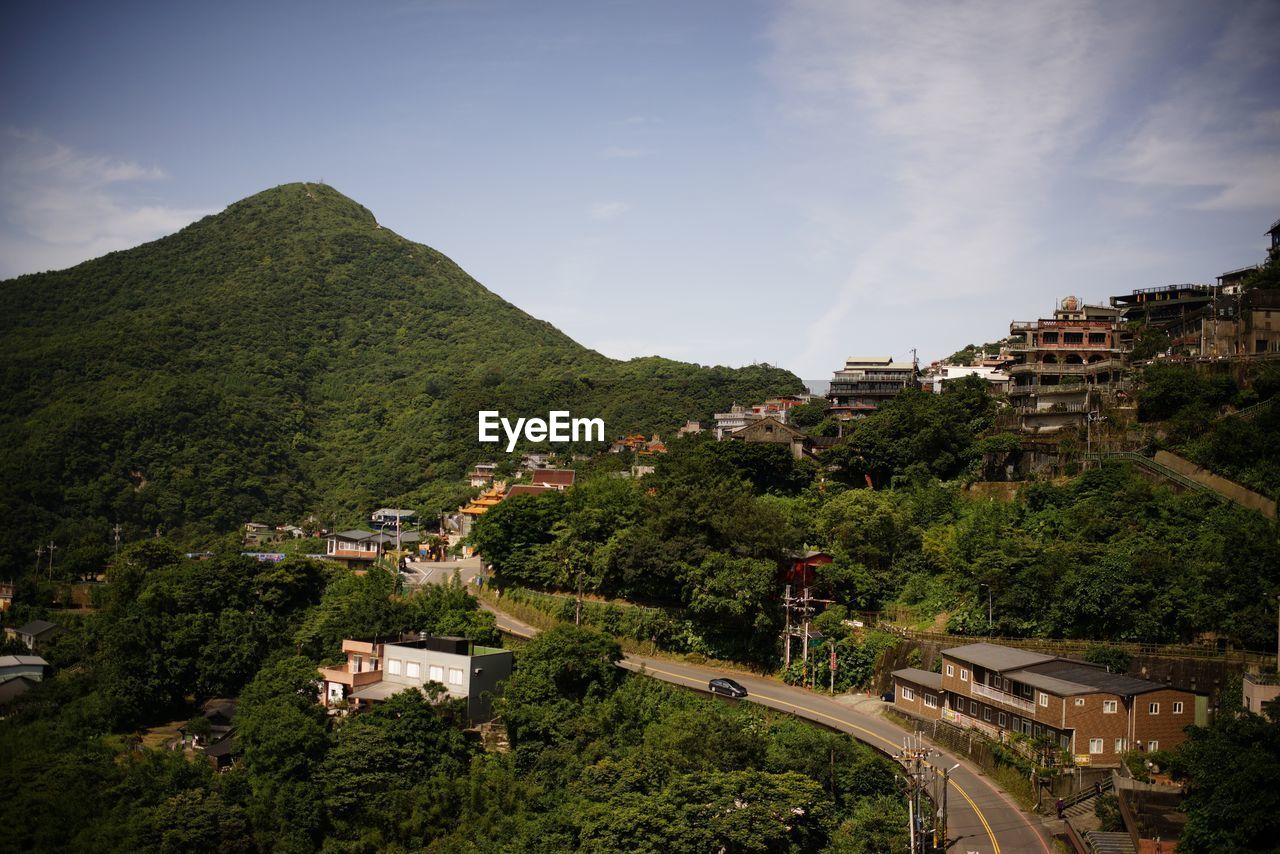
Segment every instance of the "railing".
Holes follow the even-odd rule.
[[[335,665],[320,668],[322,677],[326,681],[342,684],[353,688],[381,681],[382,675],[382,670],[367,670],[356,673],[351,673],[346,665]]]
[[[1035,704],[1027,700],[1015,696],[1007,692],[992,688],[988,686],[976,683],[971,683],[971,693],[981,696],[1022,711],[1034,714],[1036,710]]]
[[[1101,462],[1105,459],[1118,460],[1132,463],[1170,481],[1194,491],[1206,491],[1218,496],[1218,494],[1205,485],[1151,459],[1140,454],[1132,452],[1109,452],[1097,454],[1082,454],[1082,459]]]

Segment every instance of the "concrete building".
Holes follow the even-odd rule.
[[[5,629],[6,637],[20,642],[30,650],[35,650],[47,644],[55,637],[64,631],[60,626],[49,621],[37,619],[16,628],[10,627]]]
[[[1262,356],[1280,353],[1280,289],[1255,289],[1228,295],[1219,296],[1202,328],[1202,354],[1209,357],[1231,357]]]
[[[927,389],[934,393],[941,393],[944,383],[970,376],[976,376],[986,381],[992,394],[1006,394],[1010,384],[1010,374],[1001,367],[980,365],[962,366],[939,364],[929,372]]]
[[[864,416],[873,412],[886,401],[891,399],[904,389],[916,386],[918,374],[915,362],[894,362],[892,357],[849,357],[843,369],[834,372],[827,395],[831,403],[831,412],[834,416],[845,419]]]
[[[1128,385],[1128,334],[1121,328],[1115,308],[1083,305],[1077,297],[1069,296],[1060,302],[1051,319],[1012,322],[1009,332],[1018,339],[1009,348],[1015,362],[1008,369],[1011,380],[1008,392],[1022,430],[1029,433],[1053,432],[1068,426],[1083,426],[1088,412],[1098,409],[1099,401],[1092,398],[1097,392],[1117,390]]]
[[[1105,668],[1091,663],[985,643],[942,650],[943,668],[941,675],[911,669],[895,672],[895,707],[919,716],[936,717],[964,727],[975,728],[1003,741],[1012,733],[1020,733],[1070,753],[1077,765],[1117,765],[1128,750],[1167,750],[1184,741],[1186,726],[1206,723],[1207,697],[1142,679],[1107,672]]]
[[[345,664],[319,668],[322,681],[321,702],[330,708],[344,701],[357,706],[384,701],[395,693],[411,688],[422,690],[433,682],[449,697],[466,700],[468,719],[474,723],[492,718],[492,701],[501,695],[502,687],[512,673],[512,653],[508,650],[479,646],[465,638],[420,636],[395,642],[383,643],[361,640],[343,640],[343,650],[348,656]]]
[[[1280,696],[1280,674],[1245,673],[1243,677],[1242,700],[1245,710],[1261,715],[1265,713],[1265,707],[1277,701]]]
[[[497,465],[493,463],[477,463],[469,474],[469,482],[470,486],[480,488],[487,488],[493,484],[496,471]]]

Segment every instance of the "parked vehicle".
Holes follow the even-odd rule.
[[[747,690],[733,679],[725,678],[717,678],[709,680],[708,689],[712,694],[720,694],[731,697],[738,698],[746,697],[748,694]]]

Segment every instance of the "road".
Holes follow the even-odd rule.
[[[748,700],[826,725],[892,756],[902,749],[905,732],[877,713],[885,704],[874,700],[861,700],[854,706],[805,689],[786,685],[775,679],[675,661],[630,654],[619,665],[628,670],[705,692],[709,678],[730,675],[749,691]],[[960,764],[950,775],[952,793],[948,801],[950,850],[954,854],[1050,854],[1050,848],[1035,819],[1022,811],[1005,793],[987,779],[977,767],[935,746],[930,762],[941,769]],[[538,630],[482,602],[482,606],[496,615],[499,630],[520,637],[532,637]]]
[[[483,564],[479,558],[470,558],[462,560],[437,562],[414,560],[409,561],[407,569],[401,573],[407,587],[418,587],[430,584],[442,584],[448,582],[457,571],[463,584],[468,585],[474,584],[476,576],[484,573]]]

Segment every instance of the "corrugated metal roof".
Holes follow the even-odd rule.
[[[892,676],[935,690],[941,690],[942,684],[942,675],[918,668],[906,668],[893,671]]]
[[[976,643],[941,651],[944,656],[971,663],[987,669],[1003,673],[1007,671],[1026,667],[1031,665],[1055,660],[1054,656],[986,643]]]
[[[1035,675],[1081,687],[1075,693],[1098,691],[1125,696],[1131,696],[1171,687],[1163,684],[1135,677],[1107,672],[1104,668],[1070,660],[1058,660],[1027,668],[1015,677],[1032,685],[1028,677]]]

